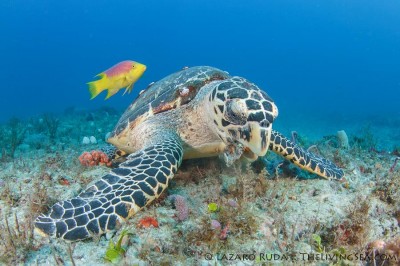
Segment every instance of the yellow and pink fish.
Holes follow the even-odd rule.
[[[91,95],[91,99],[95,98],[99,94],[104,90],[108,90],[107,95],[105,99],[109,98],[118,92],[121,88],[126,88],[124,94],[127,92],[130,93],[132,90],[134,83],[142,76],[146,69],[146,66],[140,63],[133,61],[123,61],[97,75],[101,79],[87,83],[89,86],[89,91]]]

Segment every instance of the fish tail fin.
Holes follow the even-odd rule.
[[[92,99],[94,98],[103,91],[107,89],[108,85],[107,78],[102,74],[98,74],[100,75],[96,75],[101,77],[101,79],[87,83],[89,87],[90,88],[88,88]]]

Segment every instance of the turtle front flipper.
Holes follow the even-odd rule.
[[[340,168],[330,161],[317,155],[305,150],[304,149],[274,130],[272,130],[270,141],[270,150],[282,156],[299,167],[305,170],[318,175],[325,178],[330,179],[335,179],[339,180],[343,177],[344,173]]]
[[[121,150],[116,148],[115,146],[111,145],[107,144],[109,145],[104,146],[100,148],[100,151],[104,152],[110,160],[117,160],[127,155],[127,153]]]
[[[39,233],[72,241],[85,239],[94,235],[104,233],[115,228],[117,224],[123,222],[158,197],[167,187],[181,163],[183,156],[183,151],[180,139],[174,132],[163,132],[151,137],[150,143],[141,150],[128,156],[127,160],[84,191],[74,198],[56,203],[47,215],[40,215],[35,222],[35,228]]]

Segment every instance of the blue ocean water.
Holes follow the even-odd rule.
[[[207,253],[219,264],[217,255],[231,250],[238,254],[290,255],[318,254],[347,254],[351,261],[360,254],[383,255],[398,252],[399,243],[400,207],[400,0],[191,0],[0,0],[0,214],[0,264],[52,265],[62,263],[103,265],[112,241],[125,242],[122,264],[142,264],[138,259],[157,265],[172,260],[187,260],[181,264],[209,264]],[[182,156],[179,145],[171,138],[167,147],[149,145],[159,140],[158,136],[143,144],[146,149],[129,157],[123,165],[98,151],[114,151],[104,142],[121,114],[103,106],[112,107],[122,112],[148,84],[186,66],[210,65],[248,79],[264,89],[275,101],[279,109],[279,116],[273,127],[310,153],[297,148],[281,149],[289,142],[283,140],[278,153],[300,166],[306,165],[304,170],[290,166],[271,153],[243,171],[240,164],[226,167],[222,160],[193,160],[180,168],[180,177],[170,182]],[[91,101],[86,83],[93,80],[95,75],[124,60],[134,60],[147,65],[147,70],[136,84],[132,93],[123,96],[122,91],[105,101],[105,92]],[[168,184],[168,195],[143,212],[143,216],[133,217],[126,227],[113,236],[65,245],[46,240],[42,243],[32,233],[33,222],[44,233],[67,239],[82,239],[90,233],[114,228],[124,218],[152,200]],[[233,160],[244,151],[249,155],[251,150],[230,140],[224,157]],[[166,201],[177,196],[185,198],[184,219],[180,219],[176,201],[175,209]],[[161,227],[140,229],[141,219],[153,216],[159,220]],[[340,182],[301,179],[318,178],[307,171],[328,178],[333,172]],[[250,128],[240,133],[246,137],[257,132]],[[219,223],[219,229],[211,231],[212,220]],[[218,204],[217,211],[209,212],[211,203]],[[130,240],[122,232],[135,232]],[[154,132],[144,131],[144,138]],[[263,174],[268,174],[267,186]],[[86,184],[96,184],[85,190]],[[336,135],[343,129],[347,134]],[[58,200],[67,202],[53,205]]]
[[[165,0],[131,1],[124,0],[104,1],[82,0],[67,1],[1,0],[0,5],[0,75],[1,81],[0,122],[7,121],[12,115],[23,118],[46,112],[61,112],[68,107],[90,109],[105,105],[123,110],[147,84],[180,69],[184,66],[211,65],[247,78],[266,90],[279,106],[281,115],[289,119],[295,115],[327,117],[332,123],[332,117],[341,118],[358,114],[372,115],[381,114],[387,117],[399,117],[400,88],[400,1],[346,1],[250,0],[210,1]],[[147,65],[147,70],[130,95],[119,94],[106,101],[103,94],[90,102],[86,82],[93,80],[93,76],[118,62],[127,59],[136,60]]]

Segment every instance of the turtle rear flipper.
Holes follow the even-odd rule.
[[[180,139],[176,133],[163,131],[157,136],[152,136],[151,143],[141,150],[128,156],[127,160],[118,167],[112,170],[93,185],[74,198],[60,202],[53,205],[48,215],[40,215],[35,222],[35,226],[39,233],[72,241],[85,239],[94,235],[104,233],[115,228],[117,224],[123,222],[158,197],[167,187],[182,161],[183,151]]]
[[[272,130],[270,141],[270,150],[282,156],[297,166],[305,170],[318,175],[325,178],[329,179],[333,179],[340,180],[344,176],[343,170],[330,161],[317,155],[305,150],[301,147],[274,130]]]

